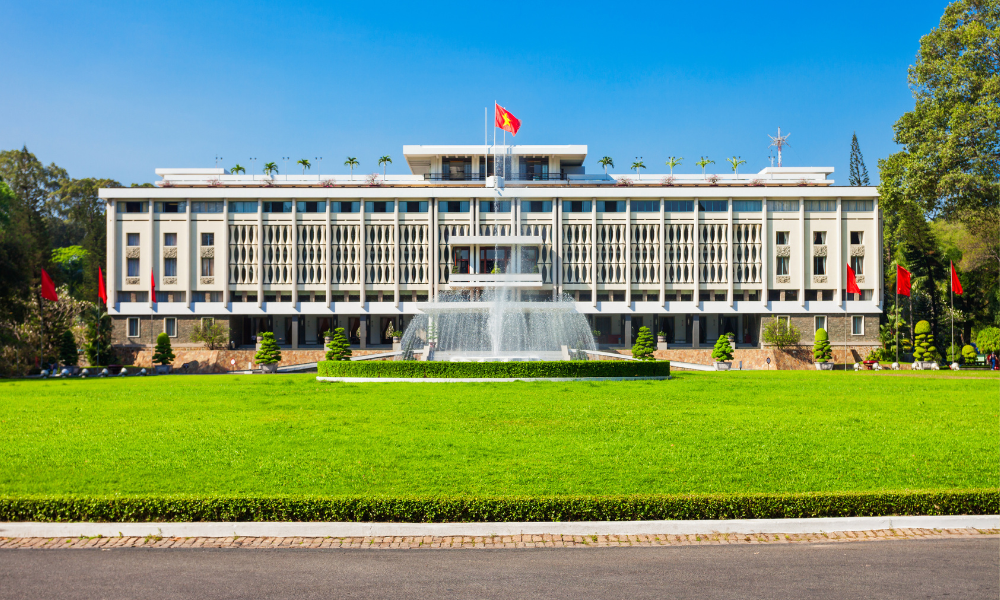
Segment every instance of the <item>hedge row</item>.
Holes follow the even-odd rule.
[[[997,514],[1000,510],[1000,490],[983,490],[734,495],[642,495],[591,497],[518,497],[452,498],[440,497],[406,498],[365,497],[345,498],[289,497],[136,497],[0,496],[0,521],[70,522],[75,521],[113,522],[276,521],[367,522],[527,522],[670,520],[828,517],[916,515]]]
[[[520,378],[543,377],[609,377],[668,376],[670,372],[669,362],[663,361],[654,362],[609,360],[605,361],[542,361],[520,362],[486,362],[482,363],[434,361],[319,361],[317,370],[319,376],[329,377],[404,378]]]

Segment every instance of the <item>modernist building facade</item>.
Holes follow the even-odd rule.
[[[445,294],[467,294],[474,302],[487,289],[504,288],[522,300],[542,302],[568,295],[599,333],[600,344],[630,346],[640,325],[665,334],[670,347],[704,347],[730,331],[741,345],[757,346],[767,319],[788,319],[798,326],[807,344],[818,326],[830,330],[834,344],[875,345],[883,299],[880,216],[875,187],[834,187],[830,168],[768,168],[752,175],[612,175],[584,173],[585,146],[514,146],[495,156],[489,146],[404,146],[409,175],[275,175],[233,175],[222,169],[158,169],[158,187],[101,189],[107,203],[108,289],[117,345],[151,345],[160,332],[167,332],[181,348],[190,343],[190,327],[209,318],[228,327],[231,346],[251,346],[259,333],[270,330],[288,348],[319,347],[324,331],[343,326],[361,348],[391,343],[387,332],[404,327],[423,305]],[[846,295],[847,264],[855,269],[862,295]]]

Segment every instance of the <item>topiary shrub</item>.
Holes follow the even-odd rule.
[[[822,328],[816,329],[814,345],[814,358],[816,362],[824,363],[830,361],[832,357],[832,350],[827,331]]]
[[[914,329],[915,335],[915,347],[913,355],[915,361],[940,361],[941,357],[934,343],[934,338],[930,324],[925,319],[917,323]]]
[[[734,353],[728,337],[725,335],[721,335],[716,342],[711,355],[714,360],[718,362],[725,362],[732,361]]]
[[[275,339],[273,332],[265,332],[262,336],[261,348],[255,353],[254,358],[255,362],[262,364],[274,364],[281,361],[281,351]]]
[[[59,356],[60,363],[66,366],[77,366],[79,358],[75,339],[71,331],[65,330],[60,337]]]
[[[326,345],[327,351],[325,356],[326,360],[335,361],[345,361],[350,360],[352,354],[349,341],[345,335],[345,328],[336,328],[331,340]]]
[[[639,360],[650,361],[655,360],[654,354],[655,346],[653,335],[648,327],[642,326],[639,330],[637,338],[632,350],[632,357]]]
[[[960,347],[956,345],[952,344],[948,348],[946,352],[946,358],[948,363],[963,363],[963,358]]]
[[[152,359],[152,363],[161,365],[170,364],[174,361],[175,356],[172,350],[170,339],[168,334],[164,332],[157,335],[156,345]]]
[[[976,338],[976,342],[980,352],[986,354],[1000,352],[1000,328],[994,327],[987,327],[978,332]]]
[[[977,353],[974,347],[970,345],[966,345],[962,347],[961,353],[965,363],[968,364],[977,362],[978,358]]]

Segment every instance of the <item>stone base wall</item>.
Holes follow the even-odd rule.
[[[741,361],[743,370],[772,370],[815,369],[811,345],[806,347],[800,345],[782,350],[769,347],[762,349],[738,349],[734,350],[733,369],[738,369]],[[715,361],[711,356],[712,348],[703,348],[697,349],[685,348],[680,349],[656,350],[653,355],[658,359],[706,365],[713,365]],[[847,346],[847,362],[851,365],[866,358],[872,349],[879,346],[867,345]],[[843,346],[833,348],[833,362],[843,364],[845,360],[845,350]],[[631,356],[631,349],[621,349],[616,352]],[[671,370],[684,368],[671,365]],[[766,361],[767,357],[771,359],[770,366]]]
[[[235,370],[242,370],[258,366],[253,360],[255,350],[249,349],[230,350],[184,349],[174,348],[175,359],[172,364],[175,370],[179,370],[185,363],[197,362],[197,367],[188,371],[194,373],[224,373],[233,369],[230,361],[236,359]],[[320,361],[325,359],[325,350],[318,349],[302,350],[282,349],[282,360],[278,363],[279,367]],[[127,347],[117,347],[116,350],[123,363],[149,369],[153,366],[151,361],[153,348]],[[359,356],[386,352],[386,349],[357,350],[352,348],[352,356]]]
[[[165,331],[165,318],[170,317],[176,319],[178,333],[176,337],[170,338],[173,345],[190,343],[192,329],[206,317],[215,319],[215,323],[230,329],[230,317],[226,316],[214,317],[210,315],[202,316],[185,316],[173,317],[167,314],[166,316],[138,317],[140,337],[134,338],[127,336],[127,324],[129,317],[112,317],[112,341],[113,345],[145,344],[152,345],[156,343],[157,336]]]

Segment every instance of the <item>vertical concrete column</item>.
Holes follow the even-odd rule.
[[[257,302],[258,308],[262,308],[263,300],[263,268],[264,264],[263,259],[264,255],[263,250],[263,241],[264,237],[263,228],[263,198],[257,198],[257,247],[256,260],[257,264],[256,268],[257,272]]]
[[[361,314],[359,320],[359,333],[360,349],[367,349],[368,327],[368,322],[369,316],[366,314]]]
[[[625,347],[628,348],[632,346],[632,314],[630,312],[624,314],[624,322],[622,334],[622,340]]]
[[[693,201],[693,257],[694,275],[693,279],[694,289],[692,297],[692,301],[701,309],[700,298],[700,272],[701,268],[700,263],[700,232],[699,203],[698,198],[694,198]]]
[[[192,280],[191,265],[193,261],[197,265],[200,260],[200,252],[192,262],[192,252],[201,247],[192,223],[191,198],[186,200],[185,223],[185,228],[187,239],[186,246],[182,246],[182,241],[178,241],[178,266],[180,267],[186,262],[188,266],[185,270],[184,287],[186,302],[189,312],[192,308]],[[223,217],[226,223],[225,232],[222,240],[225,244],[226,254],[228,258],[228,221],[227,217],[228,203],[223,201],[224,208]],[[225,279],[226,283],[223,302],[230,303],[230,295],[228,281],[228,263],[223,266],[226,274]],[[182,274],[179,268],[178,277]],[[221,254],[216,260],[221,260]],[[186,255],[186,261],[182,257]],[[184,248],[183,255],[181,248]]]
[[[761,223],[761,283],[762,281],[761,299],[765,306],[769,306],[769,295],[771,276],[768,259],[770,254],[771,244],[770,229],[768,220],[767,201],[766,196],[762,200]]]
[[[359,227],[360,235],[359,244],[360,252],[359,263],[360,267],[359,286],[359,305],[361,310],[365,311],[366,295],[365,283],[366,277],[366,263],[367,259],[366,246],[366,206],[365,197],[359,199]]]
[[[733,229],[733,198],[728,198],[727,245],[727,298],[729,306],[732,307],[734,302],[734,288],[733,247],[734,236]]]
[[[665,198],[659,198],[659,211],[660,213],[659,224],[658,269],[658,276],[660,284],[659,292],[659,296],[661,307],[665,309],[666,305],[665,292],[666,292],[665,283],[665,276],[666,272],[665,263]]]
[[[597,301],[597,253],[596,249],[597,241],[597,197],[592,198],[592,212],[590,239],[591,284],[592,290],[591,299],[592,307],[596,307]]]
[[[836,271],[833,280],[836,285],[834,295],[834,299],[838,304],[847,300],[843,293],[842,293],[846,285],[845,281],[846,273],[846,266],[849,262],[849,254],[844,249],[849,247],[849,240],[845,240],[845,236],[850,234],[844,230],[844,226],[842,210],[842,198],[838,197],[836,200],[836,209],[835,234],[832,238],[833,252],[831,253],[835,260],[834,264],[828,266]]]
[[[394,218],[393,237],[394,241],[392,249],[393,278],[394,280],[394,307],[398,310],[400,303],[400,285],[401,271],[399,263],[399,252],[398,250],[401,239],[400,232],[399,198],[394,198]]]
[[[325,243],[325,259],[324,264],[326,301],[328,310],[332,310],[332,260],[331,256],[332,246],[332,200],[326,197]],[[320,335],[324,332],[318,332]]]
[[[299,273],[298,268],[298,246],[297,242],[298,236],[298,227],[299,223],[297,209],[297,199],[291,198],[292,208],[291,243],[292,247],[292,271],[293,275],[292,280],[292,302],[294,311],[298,311],[298,301],[299,303],[298,290]],[[293,323],[293,339],[295,339],[296,331]]]
[[[803,308],[805,304],[805,296],[806,282],[809,271],[808,258],[811,254],[812,245],[811,240],[806,239],[805,224],[805,210],[804,208],[805,198],[799,198],[799,234],[802,245],[802,249],[799,256],[800,270],[800,283],[798,297],[798,302]]]
[[[428,277],[428,301],[435,302],[439,267],[438,263],[439,261],[438,256],[439,252],[437,240],[438,235],[437,218],[437,203],[435,198],[430,198],[428,210],[428,240],[429,244],[428,261],[429,270]]]
[[[557,299],[562,292],[561,261],[561,240],[562,234],[561,229],[562,217],[561,202],[559,198],[554,198],[552,232],[550,237],[552,270],[550,274],[553,288],[553,299]]]
[[[292,350],[298,348],[299,341],[298,337],[299,321],[303,317],[297,314],[296,314],[291,317],[292,321],[291,334],[291,339],[290,341]]]
[[[625,198],[626,207],[625,226],[625,256],[626,286],[625,299],[627,310],[632,310],[631,287],[633,278],[632,265],[631,233],[632,217],[630,207],[630,198]]]
[[[117,225],[116,201],[109,199],[106,203],[107,235],[106,243],[107,259],[108,264],[104,265],[107,277],[105,282],[108,301],[108,310],[117,309],[118,270],[117,265],[119,261],[118,248],[119,229]]]
[[[691,340],[692,348],[700,348],[700,326],[701,316],[697,314],[692,316],[692,327]]]

